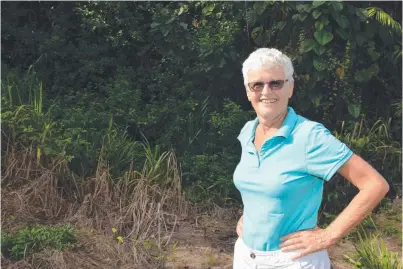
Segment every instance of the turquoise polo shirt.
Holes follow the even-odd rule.
[[[234,172],[234,184],[240,192],[244,206],[243,215],[243,229],[242,238],[246,245],[254,250],[267,251],[279,250],[280,238],[294,232],[313,228],[317,225],[318,213],[322,198],[324,180],[328,181],[347,160],[352,156],[353,152],[343,143],[336,138],[321,124],[307,119],[295,113],[292,108],[288,106],[288,113],[282,125],[273,137],[265,141],[258,154],[254,144],[254,137],[256,128],[259,122],[257,118],[246,123],[238,137],[242,147],[241,159]]]

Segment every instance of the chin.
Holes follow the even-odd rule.
[[[261,107],[256,111],[258,112],[257,114],[262,117],[267,119],[270,118],[278,116],[282,111],[283,110],[276,106],[275,107],[265,106],[266,107]]]
[[[276,115],[277,115],[277,114],[276,110],[272,110],[264,109],[266,110],[261,110],[257,113],[260,117],[265,118],[267,119],[272,117]]]

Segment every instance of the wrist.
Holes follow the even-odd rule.
[[[336,229],[330,226],[328,226],[325,230],[326,234],[330,241],[330,242],[332,245],[337,243],[342,237],[342,233],[338,230],[340,229]]]

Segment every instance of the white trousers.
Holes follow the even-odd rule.
[[[282,252],[281,250],[275,251],[259,251],[253,250],[246,246],[242,239],[238,238],[235,244],[234,251],[234,256],[233,269],[331,269],[331,263],[327,251],[325,250],[310,254],[294,261],[290,259],[300,252],[296,251]]]

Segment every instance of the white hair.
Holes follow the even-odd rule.
[[[250,54],[248,58],[244,62],[242,67],[242,71],[245,85],[248,83],[248,79],[247,75],[249,71],[261,68],[269,69],[276,66],[283,68],[287,79],[293,81],[293,77],[294,69],[290,58],[277,49],[271,48],[259,48]]]

